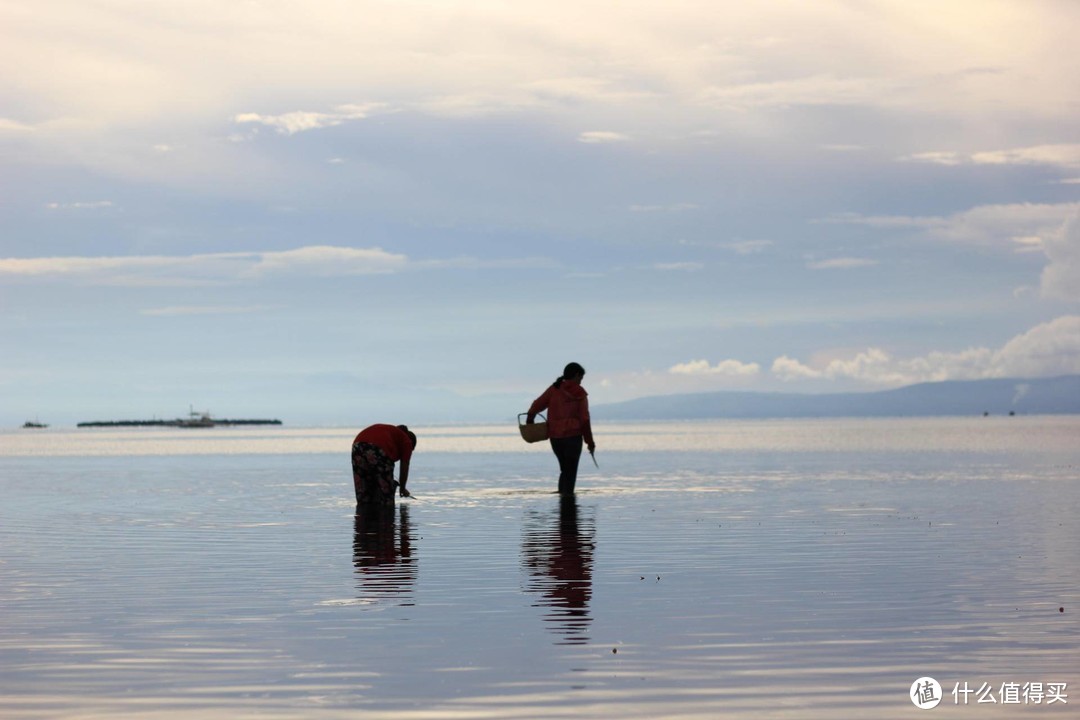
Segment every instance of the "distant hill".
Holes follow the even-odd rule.
[[[624,402],[595,406],[592,413],[597,419],[629,420],[703,419],[720,418],[955,416],[959,415],[1046,414],[1080,414],[1080,374],[1051,378],[1029,379],[1000,379],[923,383],[885,391],[857,393],[809,394],[730,391],[646,397]]]

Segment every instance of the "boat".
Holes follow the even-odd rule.
[[[47,428],[49,424],[45,424],[34,421],[26,421],[22,426],[22,428],[27,429],[40,429]]]
[[[215,423],[209,412],[203,412],[195,411],[191,407],[188,419],[179,419],[175,422],[177,427],[186,428],[201,428],[214,427]]]

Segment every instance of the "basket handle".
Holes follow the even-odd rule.
[[[518,416],[518,420],[519,426],[523,426],[527,424],[521,420],[524,416],[527,418],[528,413],[520,413]],[[541,413],[536,413],[542,420],[546,422],[546,417]]]

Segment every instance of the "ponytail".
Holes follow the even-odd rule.
[[[562,376],[556,379],[553,385],[555,388],[559,388],[564,380],[570,377],[579,375],[583,376],[585,373],[583,366],[575,362],[571,362],[565,366]]]

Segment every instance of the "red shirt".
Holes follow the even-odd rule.
[[[388,458],[396,462],[401,460],[406,461],[410,459],[413,448],[411,438],[396,426],[387,424],[374,424],[361,431],[354,439],[354,443],[360,442],[369,443],[382,449]]]
[[[531,404],[528,413],[530,418],[547,409],[548,438],[561,438],[582,435],[587,445],[593,444],[588,406],[587,393],[579,384],[565,379],[558,387],[553,384]]]

